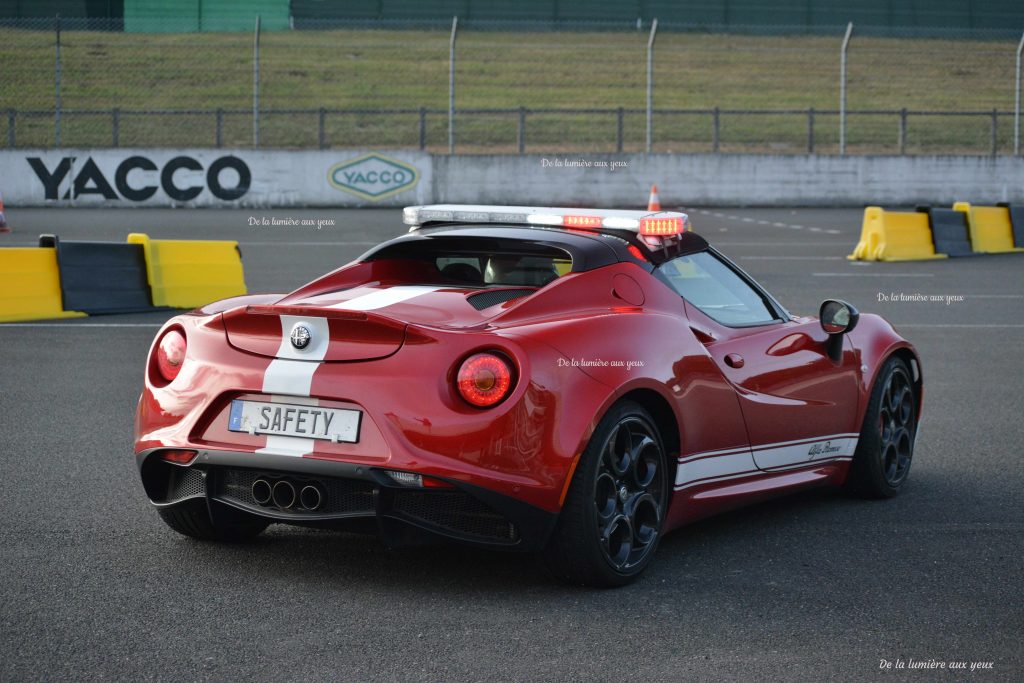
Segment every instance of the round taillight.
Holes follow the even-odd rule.
[[[506,397],[512,386],[512,369],[507,361],[496,355],[488,353],[478,353],[467,358],[460,366],[457,377],[457,385],[460,395],[470,404],[477,407],[489,407],[497,404]]]
[[[168,382],[173,381],[179,373],[185,358],[186,346],[186,339],[179,330],[173,329],[163,335],[158,344],[156,352],[158,369],[161,376]]]

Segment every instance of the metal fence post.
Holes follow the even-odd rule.
[[[260,92],[260,48],[261,16],[257,15],[255,22],[254,37],[253,78],[253,147],[258,149],[260,142],[259,100]]]
[[[62,141],[62,112],[61,89],[62,68],[61,47],[61,26],[60,15],[57,13],[55,21],[56,43],[55,78],[55,145],[57,148],[61,147]]]
[[[326,137],[326,128],[325,123],[326,111],[322,106],[318,111],[318,148],[323,149],[327,148]]]
[[[807,114],[808,117],[807,122],[807,146],[808,154],[814,154],[815,140],[815,133],[814,129],[815,123],[815,111],[814,107],[809,107]]]
[[[849,43],[853,29],[853,23],[849,21],[841,46],[840,71],[840,109],[839,116],[840,120],[839,129],[839,150],[841,156],[845,156],[846,152],[847,76],[847,52]]]
[[[455,144],[455,63],[456,53],[455,46],[456,44],[458,17],[453,15],[450,38],[449,51],[449,96],[448,119],[448,154],[454,154]]]
[[[426,150],[427,131],[426,129],[427,121],[427,112],[425,107],[420,107],[419,114],[419,150]]]
[[[647,47],[647,86],[646,109],[646,140],[645,149],[646,153],[652,152],[653,132],[653,50],[657,32],[658,19],[654,18],[652,22]]]
[[[16,135],[15,131],[16,121],[16,111],[13,107],[8,110],[8,135],[7,137],[8,147],[13,149],[16,145]]]
[[[616,146],[617,153],[622,153],[624,149],[624,107],[619,107],[617,111]]]
[[[120,109],[115,107],[111,110],[112,122],[112,147],[119,147],[120,119]]]
[[[907,129],[907,122],[908,112],[907,108],[901,108],[900,113],[898,135],[898,139],[899,155],[906,155]]]
[[[1022,51],[1024,51],[1024,35],[1023,33],[1016,50],[1015,90],[1014,136],[1014,155],[1020,155],[1020,129],[1021,107],[1021,81]]]
[[[997,156],[998,148],[998,110],[994,107],[991,114],[991,125],[990,129],[991,143],[991,147],[990,152],[993,157]]]
[[[720,148],[720,109],[716,105],[712,112],[712,150],[714,153],[718,153]]]
[[[521,155],[525,154],[525,137],[526,119],[527,111],[525,107],[520,107],[518,114],[517,139],[518,149],[518,154]]]
[[[216,111],[215,120],[215,143],[217,148],[221,148],[223,145],[223,126],[224,112],[222,108],[218,108]]]

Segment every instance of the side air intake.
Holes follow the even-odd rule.
[[[518,298],[531,295],[537,290],[534,289],[502,289],[496,290],[486,291],[469,296],[467,300],[476,310],[480,310]]]

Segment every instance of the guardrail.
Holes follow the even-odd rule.
[[[455,152],[498,152],[516,154],[555,152],[634,152],[646,149],[646,108],[531,108],[456,108]],[[653,151],[839,154],[835,131],[840,109],[740,109],[715,107],[708,109],[653,109]],[[263,131],[260,148],[418,148],[422,150],[447,151],[448,109],[424,108],[395,109],[263,109],[258,112]],[[1013,154],[1013,111],[986,110],[930,111],[906,109],[847,110],[848,154],[892,154],[937,153],[988,155]],[[180,146],[249,147],[253,109],[112,109],[62,109],[59,114],[63,132],[61,147],[171,147]],[[59,115],[55,110],[21,110],[10,108],[0,119],[6,148],[57,146],[50,128]],[[954,127],[944,123],[953,120],[962,122]]]

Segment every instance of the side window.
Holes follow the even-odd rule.
[[[658,270],[664,280],[681,296],[717,322],[729,326],[745,326],[771,323],[779,320],[760,293],[729,267],[709,252],[699,252],[677,258],[661,265]]]

